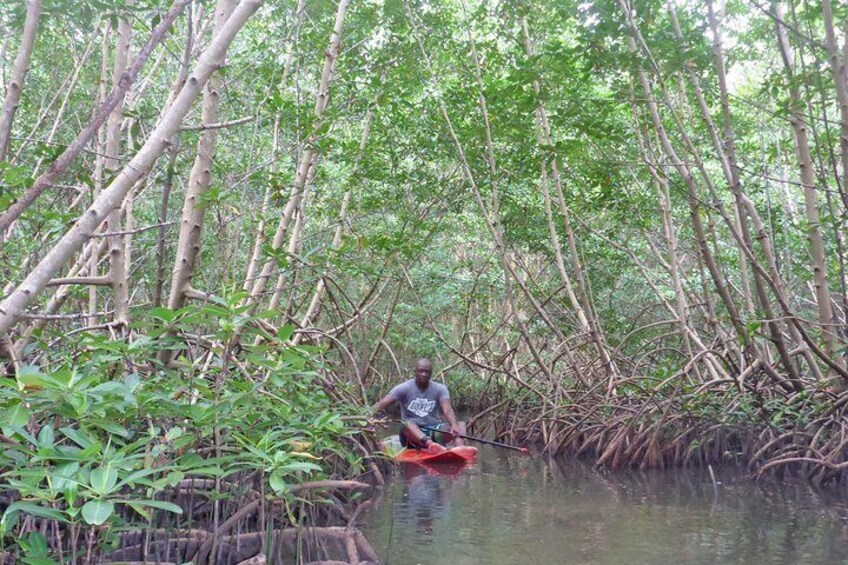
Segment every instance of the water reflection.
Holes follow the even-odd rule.
[[[385,562],[400,565],[551,563],[589,564],[594,563],[848,563],[848,496],[839,492],[819,490],[803,482],[754,484],[740,469],[715,469],[716,485],[706,470],[690,469],[644,472],[606,472],[575,460],[544,460],[483,448],[478,463],[462,470],[437,470],[405,464],[367,520],[366,533]]]
[[[395,501],[394,508],[396,519],[403,523],[412,525],[417,536],[418,543],[427,544],[433,542],[433,526],[434,520],[441,518],[444,514],[447,502],[447,488],[452,484],[448,481],[443,482],[439,479],[438,475],[421,466],[407,463],[402,465],[401,472],[403,477],[401,499]]]

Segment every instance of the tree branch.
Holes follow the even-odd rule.
[[[199,131],[219,129],[240,125],[248,122],[254,119],[253,115],[226,122],[220,122],[208,124],[203,124],[189,125],[180,127],[180,131]]]
[[[163,38],[181,12],[191,0],[176,0],[171,8],[154,30],[146,43],[141,49],[132,65],[125,71],[104,102],[95,112],[85,127],[52,164],[48,170],[37,179],[31,187],[0,216],[0,233],[4,232],[38,197],[46,189],[65,172],[78,155],[94,136],[99,128],[107,119],[113,109],[117,107],[130,87],[135,81],[142,66],[146,63],[154,48]]]

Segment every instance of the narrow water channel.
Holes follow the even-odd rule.
[[[848,563],[848,494],[831,490],[818,490],[803,482],[755,484],[739,469],[716,469],[716,486],[706,470],[694,469],[642,472],[604,472],[582,462],[528,457],[483,447],[478,462],[463,469],[431,469],[404,463],[364,521],[364,531],[385,565],[615,564],[674,563],[828,564]]]

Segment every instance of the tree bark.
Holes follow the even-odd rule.
[[[93,233],[109,213],[120,204],[138,180],[148,172],[165,149],[209,77],[218,68],[214,62],[224,53],[238,32],[261,4],[263,0],[242,0],[227,23],[201,56],[193,72],[173,104],[167,109],[141,149],[122,170],[117,177],[95,200],[74,225],[58,242],[17,288],[0,303],[0,335],[9,331],[19,319],[28,305],[33,301],[50,279]]]
[[[272,182],[266,188],[260,212],[259,223],[257,227],[253,246],[246,272],[243,290],[250,291],[253,284],[265,235],[266,216],[270,205],[272,190]],[[278,89],[281,93],[287,86],[295,46],[299,37],[299,32],[305,11],[305,0],[298,0],[294,16],[294,20],[291,37],[291,41],[287,42],[286,54],[284,60],[282,76],[278,85]],[[274,118],[272,146],[272,162],[270,168],[271,172],[277,173],[281,115],[277,112]]]
[[[339,0],[334,27],[325,56],[323,69],[317,92],[314,113],[315,119],[313,124],[316,128],[320,123],[329,101],[329,91],[330,83],[335,73],[335,67],[339,52],[339,48],[344,25],[344,19],[350,0]],[[285,241],[289,224],[296,210],[299,206],[316,151],[314,145],[316,139],[311,135],[301,155],[294,182],[289,199],[284,209],[270,247],[276,252],[281,249]],[[274,269],[277,260],[272,257],[266,260],[251,288],[249,300],[256,306],[264,292],[266,284]]]
[[[744,341],[748,342],[748,333],[742,321],[737,308],[728,290],[708,244],[700,212],[697,185],[692,172],[684,161],[680,159],[669,139],[664,126],[646,74],[642,69],[638,69],[636,73],[644,95],[654,128],[659,138],[664,152],[669,158],[686,185],[691,217],[697,243],[709,273],[736,330],[738,334]],[[633,33],[638,33],[630,12],[630,8],[625,0],[618,0],[621,8]],[[632,36],[627,36],[628,49],[632,52],[636,52],[636,42]]]
[[[715,150],[720,159],[725,178],[734,196],[735,210],[735,225],[730,227],[737,230],[742,238],[739,247],[741,265],[748,265],[743,247],[753,252],[753,246],[748,219],[760,228],[757,232],[757,239],[765,257],[774,283],[780,287],[780,292],[785,292],[783,281],[776,269],[773,244],[763,226],[762,220],[752,201],[742,190],[735,150],[735,136],[730,109],[729,97],[723,51],[721,29],[714,11],[712,0],[708,0],[707,4],[709,21],[713,34],[713,49],[715,57],[723,124],[723,143],[719,138],[718,129],[712,120],[697,76],[691,68],[687,69],[703,118],[706,123]],[[753,280],[758,304],[762,311],[772,340],[784,365],[788,363],[793,365],[785,367],[791,375],[797,372],[789,356],[783,333],[766,292],[764,282],[755,267],[753,274]],[[673,20],[678,37],[682,37],[673,4],[669,3],[669,10]],[[748,276],[747,267],[740,272],[744,282]],[[749,310],[748,315],[752,316],[754,312]],[[747,290],[746,300],[750,300]]]
[[[702,118],[705,122],[714,148],[719,156],[725,178],[735,198],[735,212],[733,219],[745,242],[750,247],[750,235],[743,206],[738,171],[735,161],[734,138],[728,104],[720,31],[717,26],[713,26],[713,48],[715,53],[724,128],[724,145],[719,141],[718,130],[713,121],[701,89],[699,79],[691,65],[685,65],[686,72],[695,93]],[[748,264],[744,252],[740,249],[738,253],[739,257],[740,283],[743,296],[744,310],[747,316],[754,316],[754,305],[750,288]],[[671,0],[665,0],[676,38],[682,45],[685,41],[678,21],[675,7]],[[712,3],[708,1],[710,14],[712,14]],[[767,308],[768,304],[761,304],[761,306]],[[759,289],[763,288],[760,282]]]
[[[351,174],[352,180],[356,178],[359,169],[359,165],[364,155],[370,134],[372,120],[379,95],[377,95],[368,110],[364,122],[358,151]],[[330,248],[337,250],[340,246],[344,231],[347,212],[353,191],[349,189],[344,193],[339,213],[338,221]],[[300,322],[300,328],[307,327],[316,316],[325,287],[324,278],[320,277],[306,312]],[[295,343],[299,342],[301,334],[297,334],[294,339]]]
[[[97,267],[97,259],[108,248],[106,239],[88,241],[78,258],[70,267],[65,277],[48,281],[47,286],[59,285],[56,291],[47,301],[41,313],[48,317],[36,320],[25,328],[20,337],[14,344],[14,349],[21,358],[26,348],[35,333],[44,329],[49,321],[49,316],[57,313],[68,297],[71,289],[67,284],[74,284],[75,279],[82,278],[80,275],[87,270],[86,283],[91,290],[97,288],[99,283],[107,287],[110,283],[109,277],[96,277]],[[95,310],[90,310],[86,320],[96,319]],[[89,321],[86,325],[93,326]]]
[[[101,124],[97,129],[95,146],[96,150],[94,169],[93,188],[92,198],[96,198],[103,190],[105,178],[104,169],[106,154],[106,124]],[[106,21],[104,25],[103,38],[101,49],[99,92],[98,104],[102,105],[107,100],[109,81],[109,64],[110,46],[109,39],[111,28],[111,21]],[[96,285],[90,285],[88,289],[88,306],[89,316],[87,320],[87,325],[92,328],[98,326],[99,322],[97,314],[98,310],[98,296],[99,290]],[[90,255],[88,271],[89,276],[97,276],[100,257],[99,252]],[[53,296],[68,290],[60,288]]]
[[[62,100],[58,109],[49,133],[46,138],[45,143],[52,143],[62,121],[82,71],[97,42],[101,28],[98,24],[96,30],[90,38],[84,52],[67,78],[60,87],[51,103],[42,111],[37,122],[30,131],[25,141],[17,148],[14,157],[8,158],[9,162],[15,162],[23,152],[36,138],[36,134],[48,116],[53,104],[62,94]],[[33,169],[38,170],[44,158],[39,158],[38,165]]]
[[[157,266],[153,300],[154,308],[162,305],[165,281],[166,259],[166,228],[170,195],[173,188],[176,161],[180,146],[180,137],[178,133],[172,137],[171,143],[167,150],[168,158],[162,190],[158,216],[160,225],[157,236],[156,257]],[[188,77],[190,61],[194,42],[193,7],[189,4],[186,19],[186,38],[177,79],[172,88],[166,107],[169,106],[182,89]]]
[[[841,174],[840,193],[844,202],[848,193],[848,78],[846,74],[846,62],[844,58],[840,58],[838,45],[833,20],[833,10],[831,0],[821,0],[823,20],[825,31],[825,45],[829,65],[835,86],[840,115],[840,134],[839,138],[840,152]]]
[[[105,122],[112,111],[123,98],[128,89],[135,81],[140,70],[157,44],[162,41],[166,33],[187,4],[193,0],[176,0],[171,8],[151,34],[146,44],[142,47],[133,63],[126,71],[111,92],[104,103],[96,110],[91,119],[64,151],[51,165],[48,170],[38,177],[30,188],[0,216],[0,233],[5,232],[9,227],[33,202],[63,174],[96,134],[101,125]]]
[[[607,389],[612,391],[612,383],[619,378],[618,368],[609,354],[599,319],[595,316],[583,273],[564,195],[557,156],[551,155],[550,164],[560,214],[565,228],[574,270],[584,302],[582,305],[576,294],[565,266],[563,255],[553,216],[546,160],[543,153],[541,168],[541,180],[548,226],[557,266],[567,294],[583,331],[590,335],[597,352],[609,374],[610,382]],[[552,146],[551,132],[546,110],[541,98],[541,85],[538,79],[533,79],[533,88],[537,98],[536,115],[537,146]],[[524,38],[525,53],[530,57],[534,56],[532,42],[526,16],[521,21]]]
[[[808,138],[808,125],[803,114],[803,104],[795,76],[794,59],[785,29],[781,24],[782,14],[778,2],[772,2],[772,9],[777,21],[775,27],[782,60],[788,78],[790,99],[790,120],[795,140],[796,153],[800,170],[800,180],[803,187],[807,225],[807,235],[811,256],[811,263],[819,321],[826,354],[833,359],[840,367],[844,367],[843,355],[837,353],[839,345],[835,330],[836,329],[827,276],[824,241],[821,229],[815,176]]]
[[[656,155],[651,146],[651,140],[639,121],[639,114],[636,109],[632,81],[629,90],[629,94],[634,123],[634,128],[640,152],[656,187],[659,206],[663,228],[663,238],[665,242],[668,256],[668,271],[671,277],[674,291],[676,304],[675,308],[669,308],[671,313],[677,317],[678,323],[687,353],[691,358],[692,354],[690,339],[699,344],[702,350],[705,349],[698,336],[690,326],[690,318],[688,306],[683,286],[678,251],[678,243],[674,227],[668,179],[657,167],[657,160]],[[648,284],[653,285],[640,262],[639,267]],[[635,259],[635,254],[631,253],[631,259]],[[655,293],[661,298],[660,294],[655,289]]]
[[[211,181],[211,169],[217,138],[217,129],[207,129],[201,134],[194,163],[191,170],[185,195],[175,262],[173,270],[168,308],[175,310],[180,308],[185,304],[186,292],[191,286],[191,281],[200,252],[205,207],[201,201],[209,189]],[[220,103],[220,89],[223,83],[221,76],[215,73],[209,80],[204,91],[201,115],[201,123],[210,124],[218,121],[218,111]],[[218,0],[215,10],[215,25],[213,34],[218,35],[236,6],[235,0]],[[212,63],[221,67],[224,63],[225,53],[221,53],[219,58]]]
[[[117,235],[108,238],[110,269],[109,273],[115,309],[113,320],[120,328],[125,328],[129,322],[129,304],[126,256],[124,250],[124,237]],[[107,119],[105,153],[103,165],[106,178],[112,178],[118,171],[120,166],[121,144],[121,128],[125,95],[121,96]],[[122,19],[118,25],[112,76],[114,91],[126,71],[131,42],[132,26],[126,19]],[[118,206],[108,216],[104,226],[104,231],[109,232],[119,231],[121,224],[121,210]]]
[[[29,69],[31,57],[36,38],[41,12],[42,0],[26,0],[26,14],[20,46],[14,64],[10,82],[8,83],[3,108],[0,114],[0,161],[4,160],[9,150],[11,132],[15,116],[20,100],[25,79]],[[0,233],[5,229],[0,226]]]

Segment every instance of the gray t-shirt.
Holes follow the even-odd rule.
[[[403,421],[409,421],[419,425],[434,425],[439,423],[442,415],[440,404],[441,399],[449,397],[448,388],[442,384],[431,381],[428,385],[427,389],[423,391],[419,388],[414,379],[410,379],[394,387],[389,393],[389,396],[395,399],[401,407],[401,417]]]

